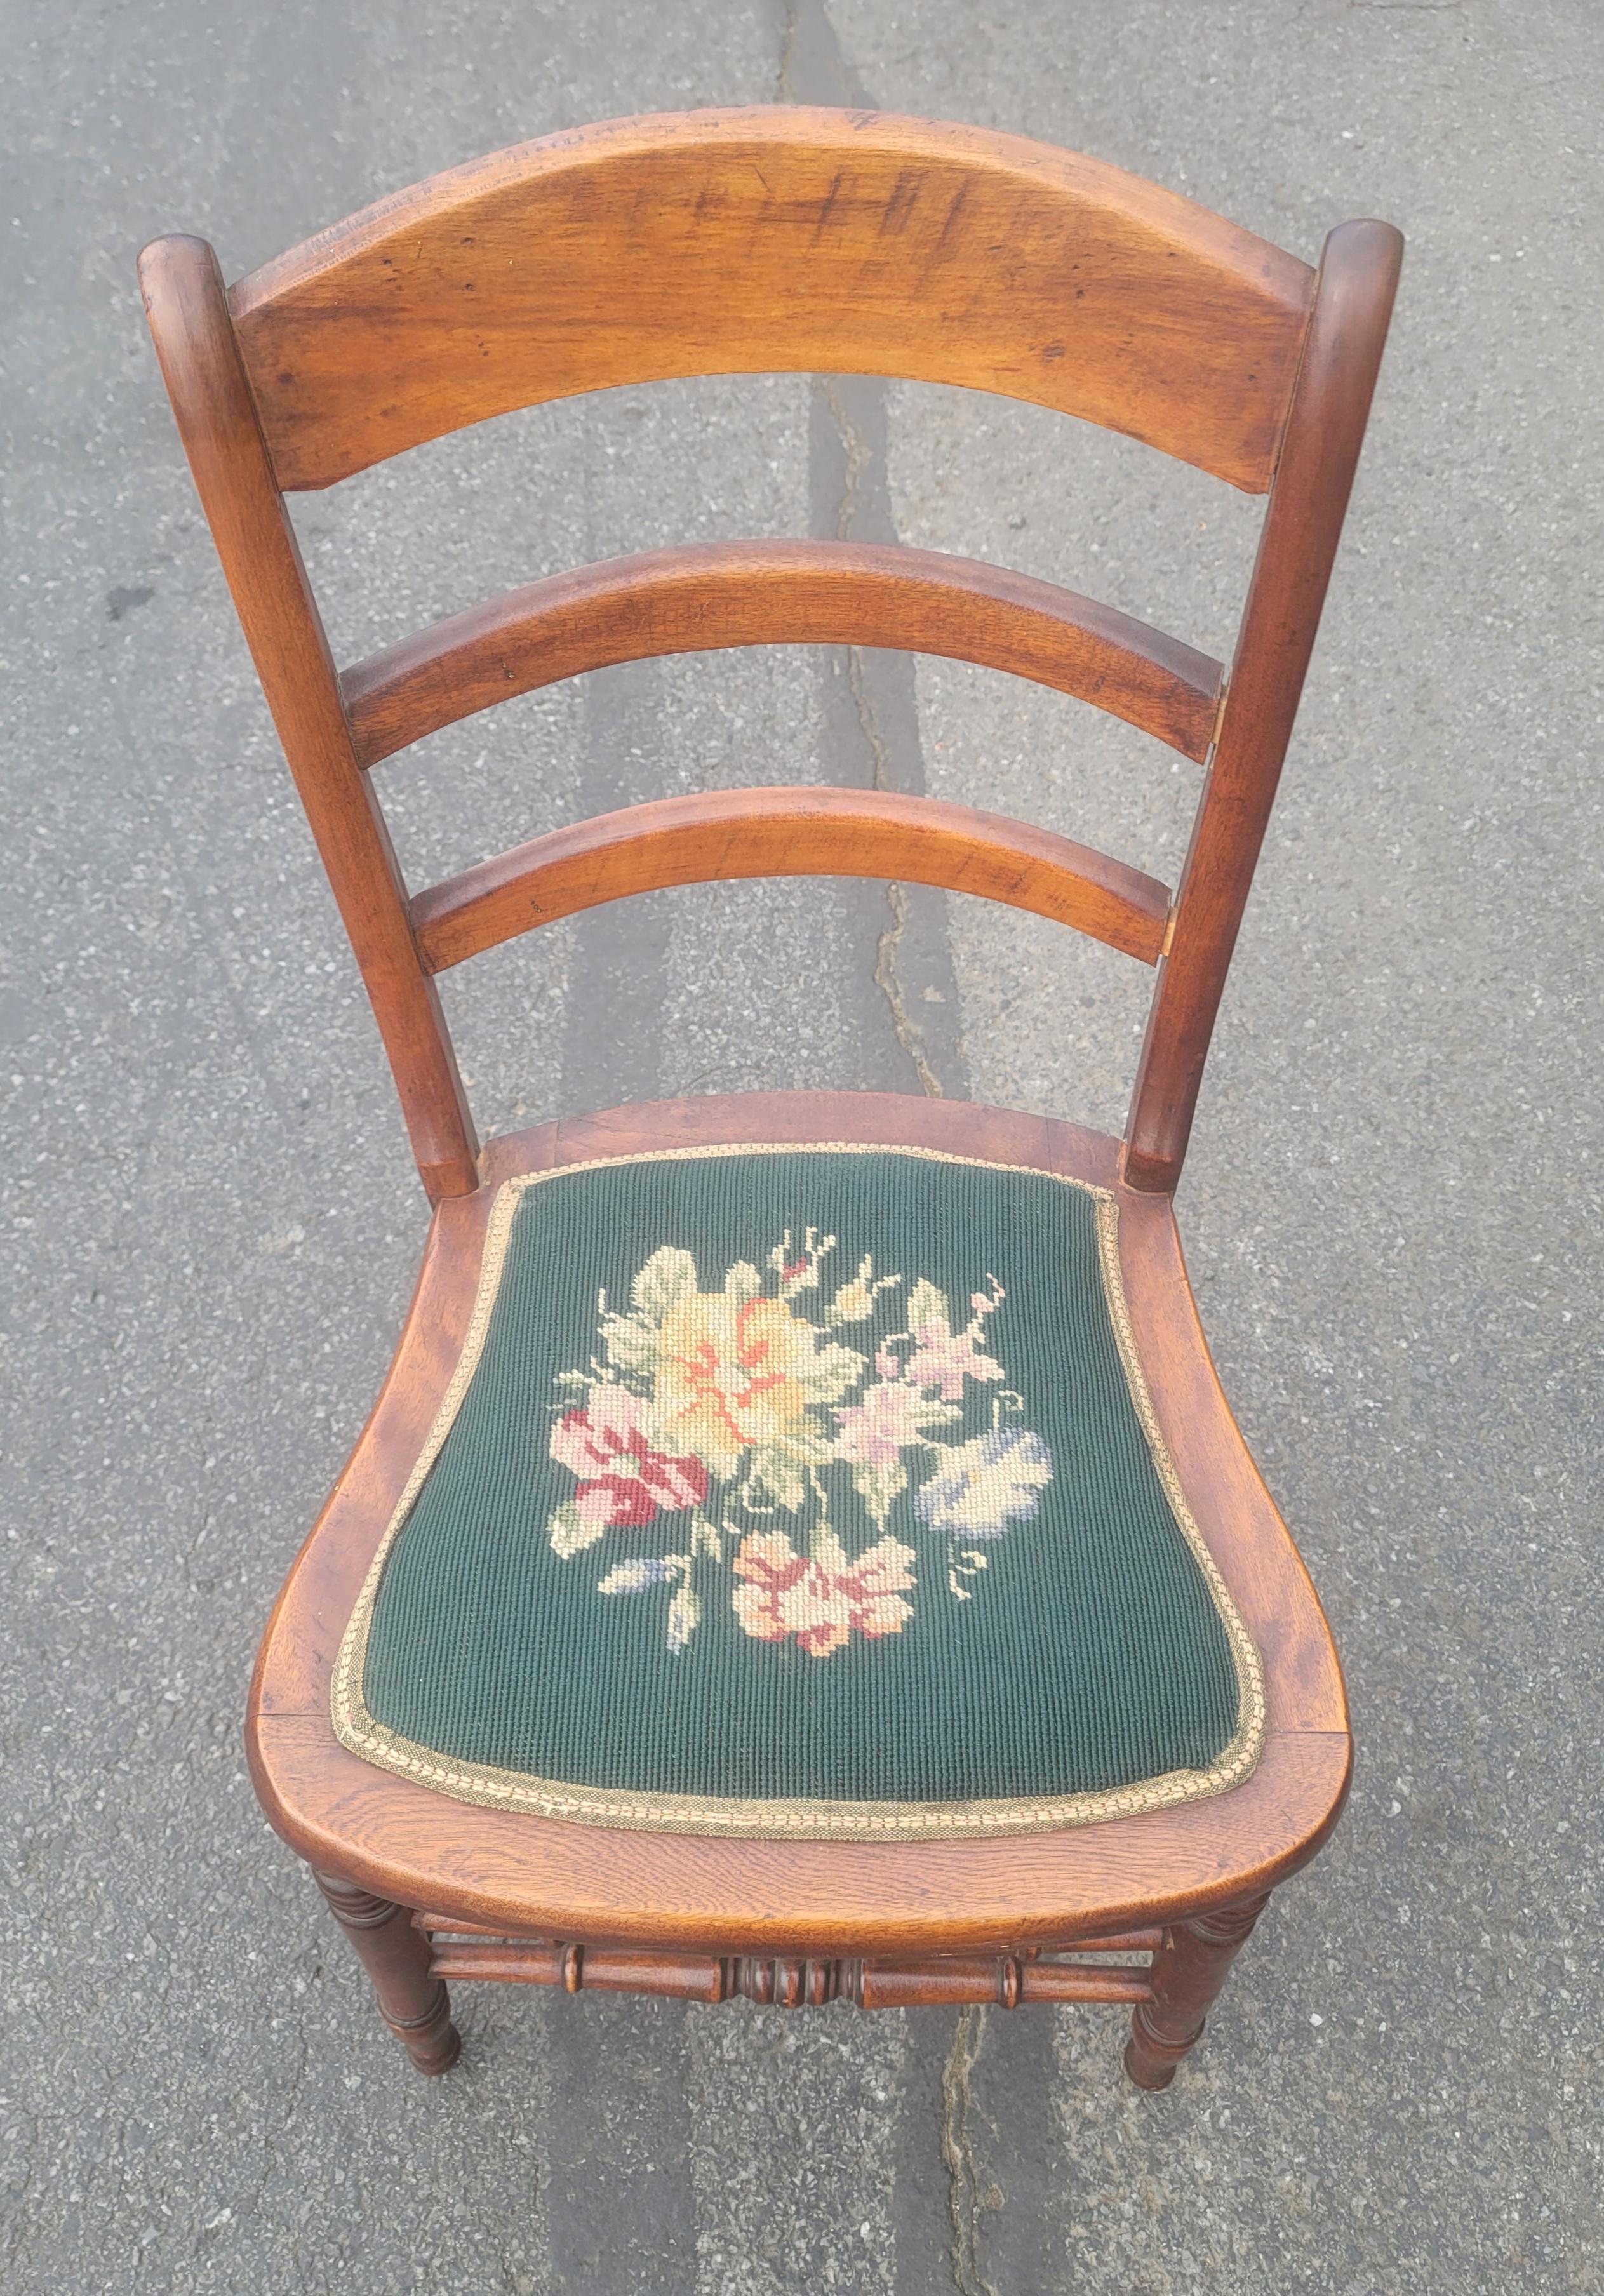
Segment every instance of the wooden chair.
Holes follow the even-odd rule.
[[[433,1212],[414,1304],[376,1407],[269,1621],[249,1703],[251,1772],[270,1821],[312,1868],[417,2069],[442,2072],[458,2051],[443,1980],[456,1977],[780,2003],[1131,2002],[1130,2075],[1166,2086],[1272,1890],[1320,1849],[1344,1803],[1352,1750],[1338,1660],[1312,1586],[1223,1401],[1192,1303],[1172,1210],[1210,1034],[1312,645],[1390,315],[1402,242],[1378,221],[1334,230],[1316,270],[1176,196],[1097,162],[988,131],[853,112],[766,107],[613,122],[510,150],[389,198],[226,288],[205,242],[165,237],[140,258],[145,305],[185,448],[257,668],[366,981]],[[283,502],[463,425],[539,401],[655,378],[780,370],[876,373],[999,391],[1126,432],[1269,502],[1232,666],[1041,580],[917,550],[767,540],[652,552],[533,583],[338,672]],[[1156,984],[1124,1140],[975,1106],[878,1095],[777,1093],[613,1109],[478,1145],[433,985],[437,973],[531,926],[639,890],[784,873],[896,878],[982,894],[1073,925],[1156,969]],[[1114,711],[1203,767],[1203,795],[1178,889],[1046,832],[948,803],[877,791],[771,788],[675,798],[572,825],[412,894],[389,844],[371,769],[431,730],[550,681],[648,655],[794,641],[920,650],[1004,668]],[[903,1267],[874,1257],[827,1263],[835,1218],[902,1236]],[[918,1272],[921,1235],[974,1287],[971,1321]],[[615,1237],[744,1235],[753,1246],[638,1250]],[[594,1326],[590,1368],[561,1369],[579,1346],[568,1261]],[[773,1235],[786,1188],[820,1225]]]

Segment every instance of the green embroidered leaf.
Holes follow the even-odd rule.
[[[574,1503],[567,1503],[555,1509],[548,1521],[547,1530],[552,1549],[561,1558],[566,1560],[597,1542],[603,1535],[605,1524],[585,1522]]]
[[[609,1322],[604,1329],[603,1339],[610,1362],[615,1368],[652,1377],[656,1370],[662,1350],[657,1329],[635,1318],[619,1316]]]
[[[852,1475],[854,1487],[878,1526],[884,1530],[892,1504],[908,1484],[907,1470],[900,1457],[882,1466],[861,1463],[854,1466]]]
[[[753,1447],[744,1497],[748,1505],[772,1503],[794,1513],[802,1505],[807,1494],[807,1482],[802,1464],[789,1450],[777,1445],[760,1445]]]
[[[695,1292],[698,1286],[695,1263],[689,1251],[666,1245],[652,1254],[634,1280],[630,1293],[637,1309],[653,1324],[659,1324],[687,1293]]]
[[[908,1311],[909,1330],[916,1333],[930,1324],[938,1322],[950,1328],[950,1305],[946,1295],[925,1279],[920,1278],[916,1283],[909,1297]]]
[[[801,1382],[811,1402],[835,1403],[868,1372],[870,1366],[865,1357],[853,1348],[833,1342],[818,1346],[812,1359],[801,1374]]]
[[[699,1600],[688,1584],[682,1584],[677,1591],[670,1606],[667,1627],[667,1638],[669,1650],[676,1655],[683,1651],[699,1622],[701,1614]]]

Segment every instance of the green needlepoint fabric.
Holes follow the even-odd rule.
[[[1090,1794],[1216,1765],[1239,1729],[1239,1679],[1226,1625],[1170,1505],[1123,1370],[1103,1283],[1095,1195],[1047,1176],[879,1150],[804,1149],[649,1159],[544,1177],[521,1192],[481,1351],[450,1430],[389,1553],[374,1602],[361,1685],[368,1715],[399,1740],[452,1761],[596,1789],[769,1801],[932,1804]]]

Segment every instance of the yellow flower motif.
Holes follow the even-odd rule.
[[[728,1292],[686,1293],[670,1308],[658,1329],[661,1347],[653,1399],[657,1438],[701,1458],[720,1478],[734,1475],[747,1446],[781,1443],[802,1431],[811,1390],[807,1381],[816,1364],[817,1327],[794,1315],[783,1300],[758,1296],[743,1298]]]

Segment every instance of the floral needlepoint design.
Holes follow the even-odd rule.
[[[827,1528],[816,1536],[810,1555],[799,1555],[786,1534],[775,1532],[748,1536],[734,1557],[734,1570],[745,1583],[733,1595],[733,1607],[746,1634],[761,1640],[777,1641],[792,1636],[810,1656],[823,1657],[846,1642],[855,1629],[869,1639],[901,1631],[912,1611],[902,1593],[913,1588],[914,1550],[885,1536],[850,1564],[836,1535]]]
[[[1039,1435],[1024,1429],[995,1430],[948,1452],[947,1462],[919,1491],[914,1505],[920,1519],[950,1533],[991,1540],[1001,1536],[1014,1521],[1032,1518],[1038,1511],[1040,1492],[1052,1479],[1048,1448]]]
[[[902,1299],[901,1275],[877,1275],[869,1254],[826,1303],[821,1271],[836,1239],[809,1227],[798,1246],[789,1232],[768,1253],[764,1268],[738,1260],[706,1292],[692,1253],[670,1245],[654,1252],[633,1280],[628,1310],[597,1300],[599,1357],[559,1379],[576,1396],[554,1422],[549,1456],[575,1477],[577,1487],[547,1523],[552,1549],[567,1561],[615,1531],[672,1533],[672,1550],[616,1561],[596,1584],[610,1599],[671,1589],[664,1630],[670,1651],[686,1650],[701,1622],[710,1572],[733,1578],[729,1609],[747,1636],[823,1659],[850,1642],[901,1635],[912,1620],[921,1547],[891,1532],[893,1507],[912,1540],[940,1539],[950,1595],[967,1603],[987,1556],[959,1540],[992,1542],[1036,1514],[1053,1468],[1042,1437],[1015,1423],[1024,1407],[988,1346],[988,1325],[1007,1296],[994,1278],[969,1295],[969,1319],[955,1330],[948,1297],[921,1276]],[[852,1494],[880,1535],[851,1557],[831,1515]],[[977,1403],[991,1415],[989,1428],[972,1430]]]
[[[581,1478],[577,1496],[564,1510],[562,1532],[553,1529],[553,1546],[565,1556],[592,1544],[611,1526],[643,1526],[653,1521],[660,1507],[678,1511],[705,1499],[708,1480],[706,1469],[695,1456],[670,1456],[652,1447],[644,1431],[648,1412],[645,1401],[622,1386],[597,1383],[587,1406],[568,1411],[553,1429],[550,1456]]]

